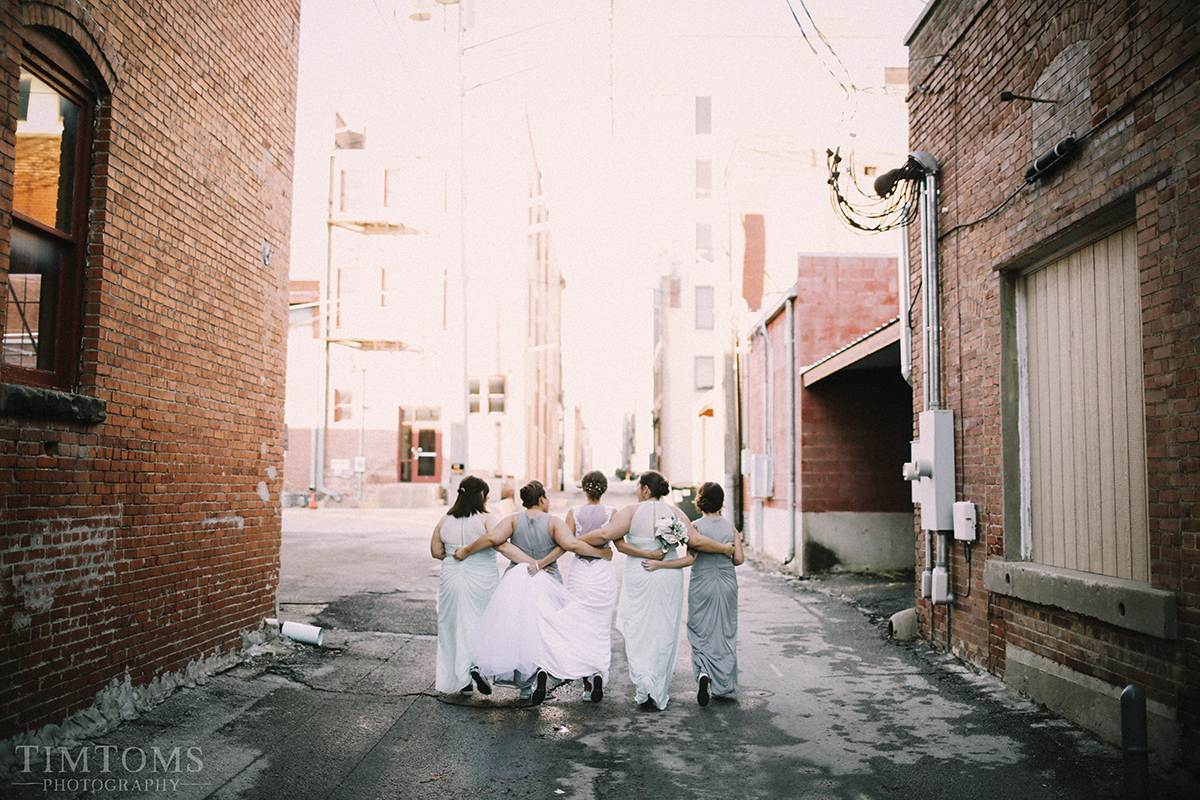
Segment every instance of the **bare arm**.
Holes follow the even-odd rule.
[[[647,550],[631,545],[622,537],[613,541],[618,551],[626,555],[644,559],[660,561],[665,557],[665,550],[660,549],[656,550]]]
[[[743,533],[735,529],[734,534],[734,553],[732,557],[733,564],[736,566],[743,564],[745,560],[743,544]]]
[[[454,557],[459,560],[463,560],[473,554],[490,547],[500,550],[500,545],[506,543],[513,533],[515,524],[515,515],[509,515],[493,526],[489,528],[487,532],[468,545],[459,548],[454,552]],[[484,518],[485,524],[491,521],[490,515]]]
[[[446,517],[443,517],[437,524],[433,533],[430,547],[432,557],[438,560],[443,560],[446,556],[445,548],[440,536],[440,531],[442,526],[445,521]]]
[[[624,536],[628,533],[629,528],[638,504],[631,504],[617,511],[606,525],[583,535],[580,539],[586,543],[595,546],[600,546]]]
[[[687,545],[689,549],[695,551],[721,554],[732,558],[734,554],[734,544],[722,544],[713,539],[702,534],[678,508],[673,509],[676,516],[685,526],[688,532],[688,538]]]
[[[613,553],[607,547],[599,548],[591,545],[574,535],[572,522],[573,518],[573,510],[568,512],[566,521],[561,523],[556,518],[552,518],[550,525],[550,531],[557,545],[565,551],[571,552],[577,555],[611,559]]]
[[[696,556],[694,552],[688,550],[685,556],[661,561],[644,561],[642,565],[644,569],[651,572],[660,569],[679,569],[687,567],[691,565],[695,562]]]

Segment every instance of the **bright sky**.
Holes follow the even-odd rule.
[[[514,233],[493,224],[499,215],[487,213],[526,185],[527,113],[548,200],[558,263],[565,277],[563,359],[568,419],[575,404],[582,404],[598,467],[609,472],[617,466],[624,411],[636,409],[639,438],[635,468],[646,468],[650,428],[653,287],[657,285],[656,254],[680,243],[664,242],[654,228],[656,151],[637,150],[654,132],[641,129],[656,105],[693,93],[697,77],[715,87],[712,93],[761,98],[762,134],[811,134],[821,149],[865,125],[831,73],[908,64],[902,39],[924,5],[920,0],[878,1],[888,12],[863,15],[853,0],[772,0],[610,0],[475,0],[475,24],[463,37],[469,270],[498,263],[497,247]],[[418,0],[303,0],[291,277],[312,280],[324,276],[326,254],[325,222],[332,120],[338,112],[355,128],[366,126],[369,146],[457,158],[458,86],[455,8],[424,1],[434,17],[426,22],[409,20]],[[806,10],[833,44],[835,57],[820,42]],[[804,40],[792,7],[810,37]]]

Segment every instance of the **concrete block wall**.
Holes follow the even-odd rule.
[[[96,693],[117,680],[138,686],[216,653],[229,651],[272,610],[278,579],[290,221],[300,2],[225,4],[218,15],[209,4],[184,0],[147,4],[119,0],[19,2],[0,1],[0,126],[0,220],[11,210],[18,81],[24,26],[39,26],[69,44],[103,82],[96,121],[78,384],[63,394],[103,405],[103,421],[61,421],[34,408],[0,415],[0,622],[5,640],[0,661],[6,689],[0,716],[0,740],[38,729],[90,706]],[[0,252],[7,253],[11,227],[0,227]]]
[[[946,641],[962,656],[1003,676],[1010,646],[1034,663],[1051,662],[1080,677],[1079,685],[1097,681],[1117,692],[1128,682],[1143,685],[1151,702],[1176,714],[1186,752],[1200,744],[1200,546],[1196,508],[1200,493],[1198,418],[1200,314],[1193,299],[1200,293],[1200,136],[1196,124],[1200,111],[1200,6],[1183,0],[1054,2],[942,0],[930,4],[909,35],[911,149],[931,152],[941,164],[939,209],[944,406],[956,411],[958,496],[977,503],[980,540],[973,550],[956,544],[951,553],[953,607],[920,606],[923,635]],[[1017,268],[1115,214],[1128,215],[1136,224],[1138,265],[1142,292],[1151,588],[1173,593],[1178,610],[1179,639],[1158,639],[1028,600],[981,591],[985,560],[1011,557],[1017,521],[1005,519],[1001,388],[1002,270]],[[1021,189],[1025,167],[1068,133],[1078,135],[1096,130],[1074,161],[1032,187]],[[919,304],[914,316],[914,411],[921,411],[922,377]],[[1001,91],[1063,100],[1058,110],[1025,101],[1000,102]],[[915,296],[919,243],[914,235],[911,244]],[[1012,193],[1014,201],[984,219]]]

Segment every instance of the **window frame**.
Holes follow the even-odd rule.
[[[695,330],[715,330],[715,287],[711,285],[698,285],[694,287],[695,301]]]
[[[696,391],[708,391],[714,389],[716,385],[716,364],[715,357],[710,355],[695,355],[694,360],[694,387]]]
[[[78,385],[83,329],[83,300],[90,233],[89,215],[92,182],[96,109],[101,97],[95,81],[88,77],[80,60],[61,44],[36,29],[26,29],[23,36],[20,68],[31,72],[61,95],[77,105],[79,112],[76,135],[69,233],[33,218],[10,207],[12,222],[8,233],[10,248],[14,230],[20,229],[40,239],[51,239],[64,248],[60,263],[54,326],[54,369],[27,367],[0,361],[0,382],[63,391],[74,391]],[[10,256],[6,269],[3,303],[8,304],[8,276],[15,274]],[[5,320],[11,310],[5,307]],[[15,138],[15,116],[12,131]]]

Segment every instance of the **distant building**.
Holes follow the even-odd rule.
[[[283,406],[299,2],[222,8],[220,25],[192,24],[213,17],[211,4],[177,0],[148,4],[119,0],[22,2],[0,1],[0,27],[7,45],[2,74],[0,236],[5,269],[0,280],[0,496],[0,614],[5,640],[0,656],[4,685],[0,740],[38,731],[91,707],[101,692],[134,699],[133,689],[231,655],[273,610],[279,574],[280,506],[284,443]]]
[[[288,450],[285,487],[290,503],[329,502],[372,507],[436,503],[463,476],[459,468],[495,481],[494,495],[512,492],[514,482],[535,479],[557,487],[565,465],[559,337],[562,279],[554,258],[549,221],[531,141],[528,185],[512,188],[526,197],[527,218],[500,219],[524,246],[511,251],[512,262],[525,264],[523,274],[493,263],[460,263],[458,220],[448,209],[444,196],[452,180],[441,160],[374,150],[367,136],[342,125],[334,138],[349,149],[335,149],[330,158],[329,248],[326,280],[315,282],[293,282],[287,394]],[[462,302],[465,265],[467,302]]]
[[[549,488],[562,488],[566,477],[561,338],[561,300],[565,282],[560,271],[554,249],[549,213],[542,190],[542,176],[538,163],[531,130],[529,140],[528,222],[526,240],[526,303],[524,307],[528,327],[525,338],[526,352],[524,360],[525,480],[538,480]],[[518,302],[513,309],[522,308]]]
[[[802,254],[831,257],[867,255],[893,257],[899,250],[898,236],[859,237],[841,224],[831,210],[825,148],[842,146],[863,173],[855,178],[869,184],[876,168],[902,160],[905,152],[905,70],[887,62],[886,32],[878,25],[820,19],[841,58],[837,79],[816,70],[811,52],[780,36],[773,23],[750,15],[731,24],[730,34],[756,44],[729,58],[704,35],[690,36],[689,21],[681,21],[672,43],[670,68],[653,69],[654,52],[630,57],[643,70],[624,95],[618,69],[618,100],[638,109],[638,122],[627,135],[648,152],[643,165],[654,167],[653,208],[645,216],[659,243],[646,262],[655,287],[654,376],[649,466],[663,472],[685,505],[694,489],[708,480],[724,484],[728,499],[726,511],[738,525],[749,526],[754,500],[745,490],[755,456],[767,456],[748,441],[746,397],[751,336],[766,309],[777,307],[797,281],[797,258]],[[764,501],[773,510],[786,505],[784,468],[775,474],[779,492]],[[842,120],[814,111],[826,107],[842,109]],[[756,524],[777,525],[774,514],[758,515]],[[747,539],[750,543],[774,541],[774,533]],[[847,340],[812,358],[820,359],[852,341]],[[776,437],[775,453],[786,452]],[[785,419],[781,400],[777,419]]]

